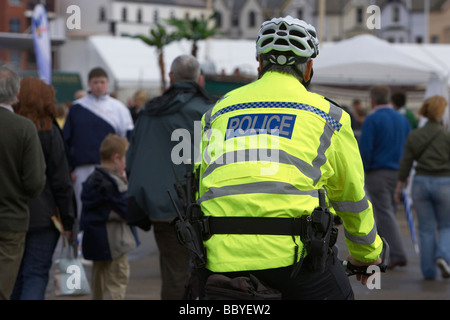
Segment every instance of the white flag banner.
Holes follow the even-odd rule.
[[[51,48],[49,28],[47,14],[45,8],[42,4],[37,4],[34,9],[32,19],[32,30],[34,42],[35,53],[38,70],[40,79],[44,81],[49,84],[53,83],[52,82],[52,65]]]

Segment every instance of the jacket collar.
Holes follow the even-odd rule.
[[[0,104],[0,107],[8,110],[14,113],[14,111],[12,107],[12,106],[4,104]]]

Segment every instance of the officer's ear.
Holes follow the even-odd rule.
[[[307,67],[305,72],[303,76],[304,81],[307,82],[311,79],[313,65],[313,61],[311,58],[307,63]]]
[[[258,70],[257,68],[259,79],[262,75],[261,73],[262,69],[262,59],[261,55],[258,55]]]

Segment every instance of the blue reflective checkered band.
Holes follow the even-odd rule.
[[[301,110],[311,112],[318,115],[324,119],[334,130],[339,131],[342,126],[339,121],[335,119],[327,113],[315,107],[306,104],[291,102],[272,102],[255,102],[239,104],[234,105],[226,107],[220,110],[213,115],[205,125],[204,131],[208,130],[212,122],[218,117],[229,112],[240,110],[249,109],[266,109],[283,108]]]

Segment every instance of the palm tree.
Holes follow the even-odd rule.
[[[215,23],[213,27],[209,27],[208,24],[209,20],[215,21],[215,13],[207,19],[202,18],[198,19],[196,18],[190,19],[188,18],[182,19],[172,18],[165,21],[170,25],[177,27],[177,34],[179,35],[179,39],[184,38],[188,40],[192,40],[193,42],[191,53],[194,57],[197,57],[197,52],[198,48],[197,43],[199,40],[203,40],[217,34],[218,27]]]
[[[150,36],[148,36],[141,34],[136,35],[132,36],[128,35],[128,37],[136,38],[140,39],[150,46],[154,46],[157,48],[158,56],[158,60],[160,69],[161,79],[161,92],[164,92],[166,89],[165,70],[164,57],[164,47],[173,41],[178,40],[179,36],[174,33],[168,33],[165,28],[161,24],[157,24],[155,29],[150,29]]]

